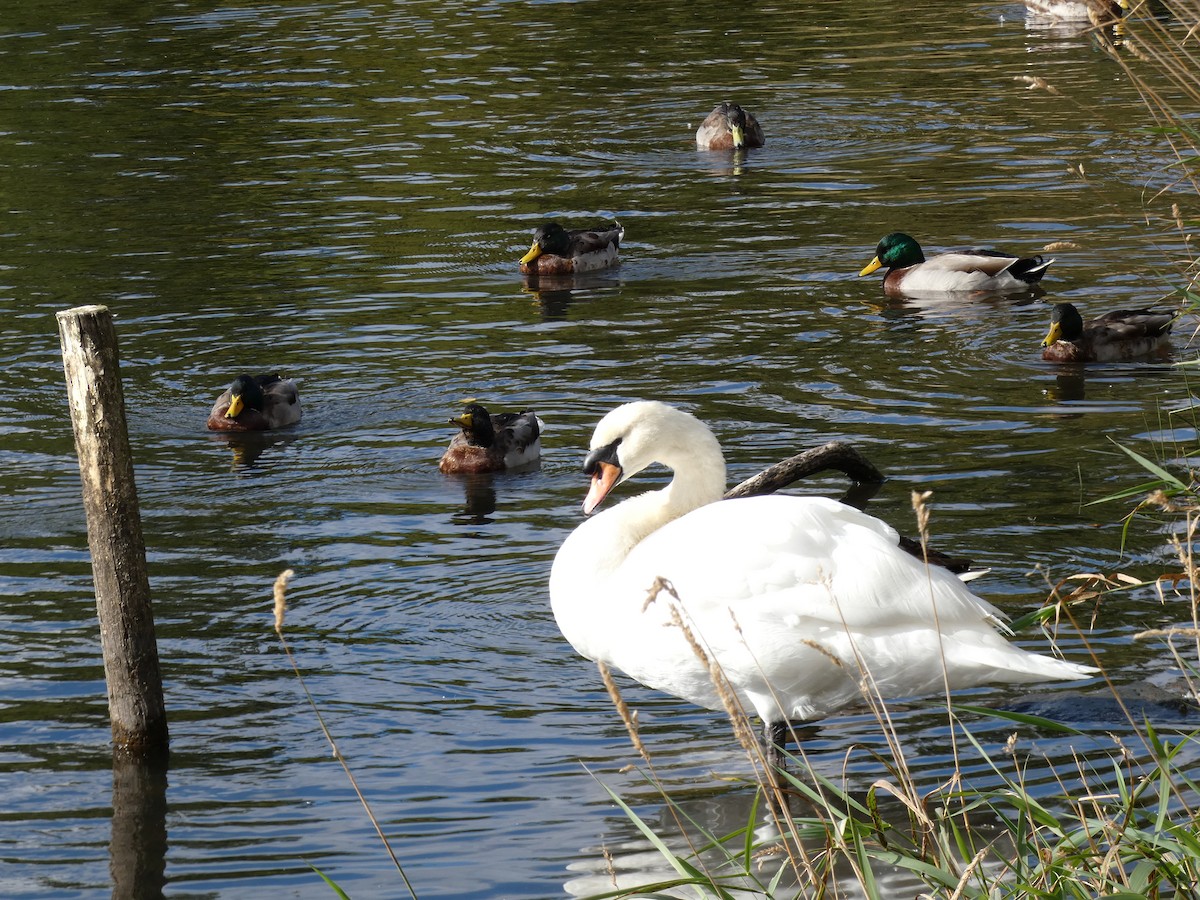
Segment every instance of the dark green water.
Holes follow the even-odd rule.
[[[270,582],[284,566],[296,569],[288,631],[314,694],[422,898],[558,898],[574,870],[634,837],[585,768],[654,814],[654,797],[624,766],[635,757],[592,669],[557,635],[544,585],[554,550],[580,519],[582,449],[597,418],[620,401],[651,396],[684,405],[714,425],[738,481],[786,454],[836,437],[853,441],[890,476],[871,511],[911,532],[910,489],[933,489],[935,540],[993,568],[980,593],[1017,615],[1042,602],[1047,578],[1118,569],[1150,577],[1170,566],[1166,535],[1150,522],[1121,545],[1122,504],[1083,505],[1142,478],[1112,439],[1153,455],[1163,434],[1194,439],[1166,416],[1191,393],[1171,360],[1062,370],[1039,360],[1049,301],[1069,300],[1093,312],[1166,297],[1186,256],[1169,218],[1167,156],[1122,72],[1083,35],[1027,27],[1020,5],[998,3],[655,3],[332,3],[205,6],[186,0],[168,5],[14,4],[0,13],[0,413],[0,639],[3,729],[0,894],[34,898],[108,895],[111,755],[88,557],[53,312],[99,302],[116,312],[172,731],[166,871],[169,897],[330,896],[306,863],[311,859],[356,897],[400,897],[404,890],[321,735],[271,631]],[[897,228],[914,233],[928,249],[988,245],[1029,253],[1063,240],[1040,297],[950,302],[886,303],[877,277],[856,278],[882,234]],[[649,740],[677,792],[736,822],[749,792],[722,779],[749,771],[719,718],[629,685]],[[436,471],[457,400],[473,395],[499,408],[535,406],[548,426],[537,471],[469,484]],[[533,228],[550,215],[574,224],[616,215],[628,229],[620,267],[561,290],[534,292],[515,271]],[[202,428],[211,401],[237,371],[271,368],[299,379],[307,416],[292,434],[239,453]],[[1131,642],[1135,630],[1188,620],[1187,605],[1141,590],[1104,604],[1092,638],[1116,680],[1165,679],[1172,663],[1158,646]],[[768,146],[743,160],[695,152],[691,132],[724,97],[738,98],[764,122]],[[914,768],[936,783],[950,761],[942,716],[918,704],[898,714]],[[815,728],[809,756],[835,775],[849,744],[881,745],[874,722],[851,714]],[[1120,724],[1100,711],[1085,722],[1102,761]],[[848,765],[865,786],[883,774],[864,753]],[[1027,89],[1017,76],[1045,77],[1062,95]],[[978,691],[978,702],[1012,702],[1016,691]],[[836,494],[844,484],[830,477],[801,489]],[[1037,751],[1066,755],[1066,742],[1038,740]],[[1173,358],[1190,356],[1182,327]]]

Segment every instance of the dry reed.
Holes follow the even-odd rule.
[[[294,573],[292,569],[286,569],[276,578],[273,588],[274,614],[274,627],[289,662],[326,739],[332,750],[334,758],[340,763],[369,819],[386,849],[411,897],[417,900],[417,895],[348,764],[321,713],[303,678],[283,631],[286,607],[286,588]]]

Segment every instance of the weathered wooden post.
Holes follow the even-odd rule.
[[[168,747],[168,731],[153,621],[143,537],[126,423],[115,328],[108,308],[101,306],[82,306],[57,313],[68,396],[80,469],[106,678],[112,735],[115,749],[138,754],[165,754]]]

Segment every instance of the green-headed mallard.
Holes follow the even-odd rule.
[[[1137,309],[1112,311],[1085,323],[1077,309],[1071,303],[1057,303],[1052,310],[1050,329],[1042,343],[1044,360],[1056,362],[1098,362],[1127,360],[1153,353],[1167,344],[1175,315],[1171,312]]]
[[[531,275],[564,275],[600,269],[613,265],[617,261],[618,251],[625,229],[614,221],[611,226],[588,230],[566,230],[556,222],[549,222],[536,229],[532,247],[520,260],[520,272]]]
[[[471,402],[462,415],[448,421],[460,427],[461,431],[453,437],[439,464],[440,471],[447,473],[467,473],[492,472],[523,465],[536,461],[540,455],[540,436],[542,423],[532,410],[492,415],[481,404]]]
[[[278,429],[300,422],[302,414],[297,388],[294,380],[281,378],[278,374],[265,374],[254,376],[242,374],[235,379],[230,387],[219,396],[207,420],[208,429],[218,431],[262,431]]]
[[[703,150],[740,150],[746,148],[758,148],[765,145],[765,137],[762,129],[755,117],[736,103],[725,101],[716,106],[700,125],[696,133],[697,148]]]
[[[1027,290],[1040,280],[1053,260],[1045,261],[1041,256],[1021,257],[990,250],[976,249],[939,254],[927,260],[916,240],[907,234],[894,231],[879,241],[874,258],[859,272],[860,278],[886,266],[887,270],[883,283],[884,291],[891,296],[928,293],[987,292],[1010,292]]]

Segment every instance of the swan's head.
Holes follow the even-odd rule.
[[[635,401],[616,408],[603,417],[595,429],[584,465],[584,473],[591,476],[591,485],[582,507],[588,515],[600,505],[612,488],[656,462],[664,464],[675,471],[678,480],[683,468],[689,482],[699,482],[708,492],[715,488],[717,500],[724,489],[725,473],[724,460],[718,443],[708,426],[690,414],[658,401]]]

